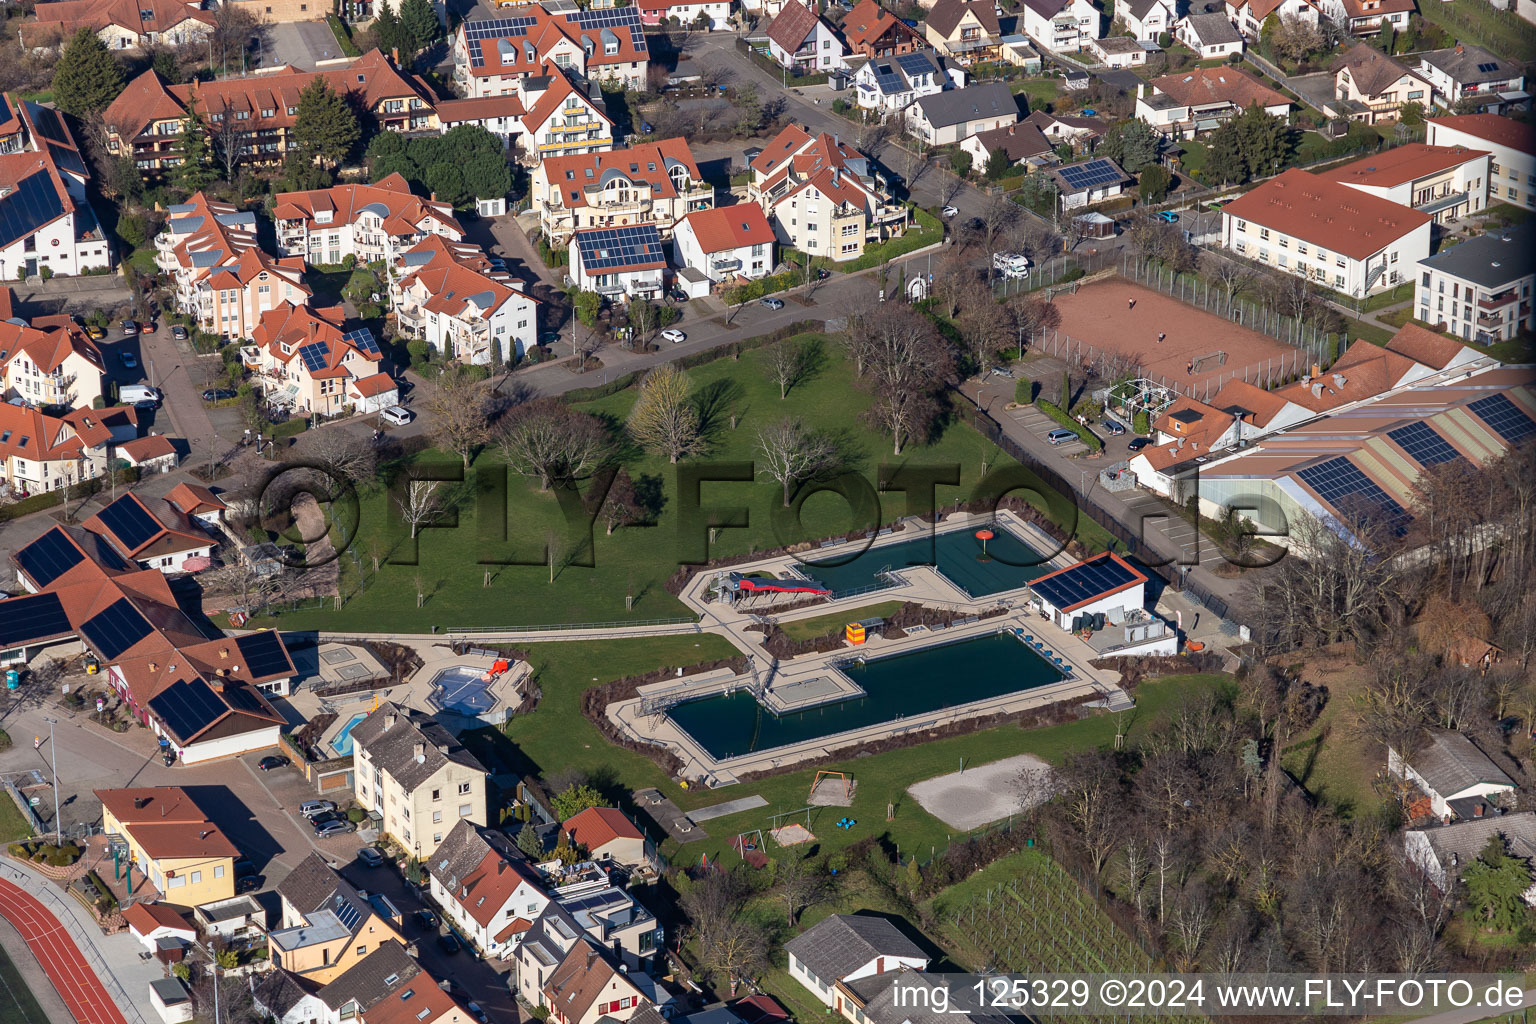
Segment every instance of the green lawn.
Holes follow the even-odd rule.
[[[1425,20],[1442,28],[1453,38],[1483,46],[1501,54],[1522,54],[1536,51],[1536,28],[1511,11],[1498,11],[1483,0],[1462,0],[1456,3],[1423,4],[1419,11]]]
[[[1346,316],[1344,319],[1347,342],[1351,342],[1357,339],[1363,339],[1377,345],[1384,346],[1391,338],[1395,332],[1390,329],[1380,327],[1373,323],[1362,320],[1357,320]]]
[[[892,600],[805,619],[782,623],[780,628],[790,640],[803,640],[821,636],[848,623],[874,618],[886,618],[895,613],[905,602]]]
[[[7,843],[28,838],[31,834],[31,827],[27,818],[11,798],[7,797],[0,797],[0,843]]]
[[[9,956],[4,950],[0,948],[0,1024],[43,1024],[47,1019],[44,1012]]]
[[[1178,144],[1184,151],[1180,158],[1180,162],[1183,169],[1192,175],[1203,171],[1208,161],[1209,148],[1206,143],[1192,139],[1180,141]]]
[[[1049,78],[1026,78],[1009,82],[1010,92],[1026,95],[1029,112],[1044,109],[1053,103],[1059,96],[1060,88],[1057,80]]]
[[[388,495],[380,490],[360,497],[358,546],[367,586],[341,609],[309,608],[264,620],[291,629],[421,632],[458,626],[513,626],[648,619],[688,614],[686,608],[662,587],[665,580],[685,559],[700,559],[708,537],[703,525],[680,527],[678,468],[661,458],[626,450],[623,460],[639,491],[655,493],[661,510],[656,525],[622,527],[609,537],[595,524],[589,546],[581,529],[561,535],[562,518],[554,493],[538,493],[536,482],[509,475],[495,451],[481,453],[468,476],[455,526],[423,530],[414,546]],[[757,429],[791,415],[840,435],[853,470],[872,482],[881,464],[958,466],[960,486],[939,486],[936,499],[942,506],[968,497],[980,479],[982,462],[995,471],[1012,463],[970,426],[950,422],[930,443],[911,445],[897,458],[888,441],[859,418],[872,399],[851,385],[849,368],[834,338],[805,338],[823,343],[824,367],[781,402],[776,385],[767,379],[762,349],[690,370],[694,391],[704,412],[713,449],[702,463],[752,460]],[[816,494],[803,503],[799,524],[784,521],[779,484],[761,477],[755,482],[709,482],[701,485],[699,502],[706,507],[744,507],[748,513],[747,528],[722,528],[707,553],[712,557],[736,555],[844,532],[859,526],[846,502],[835,494]],[[1077,538],[1094,551],[1110,546],[1109,535],[1060,496],[1052,494],[1045,511],[1062,524],[1076,523]],[[609,420],[617,432],[636,398],[633,389],[578,406]],[[907,513],[904,495],[892,491],[880,497],[880,520],[889,521]],[[551,584],[544,556],[545,538],[553,530],[562,555]],[[434,450],[416,461],[457,473],[457,459]],[[343,558],[343,592],[351,594],[358,584],[352,558]],[[377,574],[370,572],[374,546],[386,560]],[[415,607],[418,578],[427,596],[422,609]],[[495,489],[505,485],[507,496],[503,507]],[[633,593],[633,609],[626,612],[626,593]]]

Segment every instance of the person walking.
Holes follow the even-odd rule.
[[[1162,343],[1166,337],[1166,332],[1160,332],[1158,336],[1158,343]]]

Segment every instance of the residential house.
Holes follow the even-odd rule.
[[[613,863],[630,870],[652,865],[655,860],[654,853],[640,829],[622,812],[614,808],[593,807],[584,810],[562,823],[562,829],[575,845],[585,850],[589,858],[600,863]]]
[[[647,27],[675,24],[681,27],[707,31],[721,31],[730,28],[730,0],[637,0],[643,24]]]
[[[405,952],[401,916],[397,908],[382,894],[365,895],[327,864],[323,854],[314,851],[276,886],[281,906],[280,926],[268,932],[269,962],[311,988],[330,985],[383,949],[385,956],[363,971],[369,974],[388,962],[390,970],[373,979],[372,987],[381,991],[394,985],[383,979],[398,974],[402,983],[416,965]],[[322,987],[322,1000],[339,1008],[334,992],[327,998]],[[367,995],[349,993],[347,998],[373,998],[370,989]]]
[[[1086,50],[1110,68],[1121,68],[1143,66],[1148,62],[1149,46],[1156,48],[1156,44],[1145,44],[1135,39],[1125,36],[1111,36],[1100,39],[1087,41]]]
[[[1536,330],[1536,311],[1531,293],[1536,286],[1536,238],[1528,224],[1513,228],[1497,229],[1446,248],[1419,262],[1415,291],[1415,312],[1420,321],[1442,326],[1459,337],[1485,345],[1511,339],[1523,331]]]
[[[1416,787],[1428,798],[1428,813],[1447,822],[1454,818],[1469,819],[1492,816],[1497,807],[1512,803],[1517,784],[1463,733],[1442,729],[1427,729],[1414,749],[1401,751],[1388,746],[1387,769],[1389,774]]]
[[[167,436],[152,433],[146,436],[134,438],[124,441],[117,446],[116,453],[128,466],[138,469],[142,478],[150,474],[169,472],[176,467],[178,457],[175,445]]]
[[[23,45],[35,50],[59,49],[82,28],[90,28],[108,49],[116,51],[141,51],[157,45],[173,47],[203,42],[217,24],[215,14],[204,9],[200,0],[59,0],[38,5],[35,11],[35,21],[22,27],[20,33]]]
[[[1422,870],[1442,892],[1449,892],[1467,868],[1476,861],[1494,837],[1502,839],[1508,854],[1536,867],[1536,812],[1521,811],[1496,817],[1462,821],[1446,826],[1408,830],[1403,833],[1405,856],[1409,862]],[[1528,905],[1536,906],[1536,883],[1521,894]]]
[[[450,994],[437,985],[426,984],[403,988],[397,986],[382,999],[366,1009],[366,1024],[477,1024],[478,1018],[473,1015]]]
[[[614,956],[590,936],[581,935],[550,974],[541,991],[537,1005],[549,1009],[549,1020],[557,1024],[595,1024],[604,1017],[616,1022],[631,1020],[644,1007],[652,1005],[645,993]]]
[[[1175,23],[1174,32],[1176,39],[1194,52],[1199,59],[1205,60],[1242,54],[1244,50],[1243,37],[1225,14],[1217,13],[1188,14]]]
[[[1031,46],[1027,36],[1016,33],[1003,36],[1000,41],[1000,57],[1006,63],[1021,68],[1028,74],[1037,74],[1042,70],[1043,60],[1038,50]]]
[[[193,108],[214,138],[229,132],[240,150],[239,164],[263,167],[280,165],[294,141],[290,137],[297,119],[299,93],[317,77],[384,130],[409,132],[437,130],[433,91],[417,76],[397,69],[385,55],[377,51],[309,73],[286,65],[248,75],[173,86],[152,69],[135,77],[103,113],[108,152],[129,157],[148,178],[180,165],[180,136]]]
[[[193,917],[197,925],[197,929],[211,938],[224,942],[246,942],[259,940],[265,936],[268,914],[262,903],[249,894],[242,895],[201,905],[194,910]]]
[[[1530,124],[1487,113],[1427,119],[1426,141],[1429,145],[1455,146],[1488,151],[1491,155],[1489,170],[1489,202],[1501,202],[1536,210],[1536,131]]]
[[[95,796],[101,801],[104,833],[121,838],[126,845],[128,860],[164,897],[168,903],[189,908],[234,896],[235,879],[234,862],[242,853],[185,790],[176,786],[94,790]]]
[[[529,3],[513,11],[494,11],[487,17],[479,7],[455,30],[452,43],[453,79],[466,98],[512,94],[518,79],[542,75],[546,64],[554,63],[590,94],[596,85],[642,92],[646,88],[649,58],[640,9],[634,6],[618,7],[594,5],[586,10],[572,5],[542,5]]]
[[[166,223],[154,240],[156,266],[174,282],[174,302],[178,310],[195,318],[198,329],[231,341],[247,339],[263,314],[283,303],[304,304],[313,293],[303,280],[304,262],[302,256],[273,259],[258,246],[256,215],[233,205],[209,200],[200,190],[185,203],[171,205]]]
[[[1300,169],[1290,169],[1254,188],[1222,209],[1223,246],[1235,253],[1352,296],[1364,296],[1393,287],[1405,277],[1417,273],[1416,264],[1429,255],[1431,217]]]
[[[883,7],[875,0],[861,0],[844,18],[841,25],[844,40],[852,56],[861,56],[872,59],[894,57],[916,52],[926,45],[921,35]]]
[[[1335,110],[1340,115],[1369,125],[1398,120],[1400,108],[1407,103],[1418,103],[1427,109],[1431,102],[1433,86],[1425,76],[1362,42],[1356,44],[1335,60],[1330,69],[1334,75],[1336,101],[1326,106],[1324,111]]]
[[[571,235],[567,249],[571,280],[580,289],[594,291],[611,301],[659,298],[663,293],[667,271],[667,262],[660,234],[653,223],[611,228],[591,228],[577,231]]]
[[[799,73],[829,72],[844,69],[848,51],[843,41],[829,24],[806,5],[795,0],[787,3],[767,27],[768,51],[770,58],[783,67]]]
[[[907,130],[933,147],[957,143],[974,134],[1017,123],[1020,118],[1017,101],[1005,83],[991,82],[919,97],[906,111]]]
[[[551,902],[537,870],[504,834],[463,819],[454,825],[426,863],[430,894],[447,919],[487,958],[511,958],[521,941]]]
[[[826,1006],[835,1007],[838,997],[837,988],[840,984],[903,969],[925,971],[929,963],[929,957],[891,921],[883,917],[839,914],[830,916],[785,944],[790,975]]]
[[[0,280],[13,281],[24,271],[29,278],[47,268],[53,275],[75,275],[112,266],[112,249],[88,202],[85,185],[90,173],[61,113],[32,101],[20,101],[10,94],[0,93]]]
[[[1025,0],[1019,10],[1019,25],[1023,32],[1046,50],[1057,52],[1081,51],[1089,40],[1102,36],[1100,11],[1087,0]]]
[[[483,826],[487,817],[486,769],[473,754],[430,716],[386,702],[352,729],[357,801],[364,810],[380,814],[384,830],[413,855],[423,859],[429,858],[451,828],[461,820]]]
[[[546,158],[532,173],[531,189],[532,203],[539,213],[541,229],[550,246],[565,246],[573,232],[597,227],[653,226],[664,237],[670,237],[674,224],[686,213],[714,206],[714,187],[702,179],[699,169],[685,139],[673,138],[612,151]]]
[[[327,417],[393,405],[394,380],[383,368],[382,350],[369,329],[343,330],[344,311],[341,306],[318,309],[285,303],[263,315],[251,334],[251,344],[241,350],[242,359],[269,403],[300,413],[316,413]]]
[[[161,940],[168,940],[183,946],[190,945],[197,937],[196,930],[171,903],[136,901],[123,911],[123,918],[128,927],[130,935],[145,947],[146,951],[153,954],[161,948]]]
[[[438,104],[438,117],[444,133],[461,124],[478,124],[505,140],[510,153],[531,165],[552,156],[597,152],[613,148],[613,123],[601,98],[593,98],[576,85],[558,65],[548,61],[538,74],[516,79],[510,92],[485,95],[477,98],[442,101]]]
[[[880,111],[882,118],[903,111],[918,98],[953,88],[964,88],[967,79],[966,73],[960,68],[946,65],[946,59],[928,49],[895,57],[871,59],[862,63],[853,76],[856,102],[861,109]]]
[[[1480,46],[1459,44],[1449,48],[1418,53],[1418,70],[1432,84],[1434,102],[1449,109],[1465,99],[1475,100],[1487,114],[1500,114],[1505,105],[1529,105],[1529,96],[1524,94],[1524,75],[1521,67]]]
[[[1066,143],[1075,151],[1082,152],[1088,149],[1099,139],[1103,137],[1108,127],[1106,122],[1096,117],[1081,117],[1051,114],[1036,109],[1019,123],[1036,126],[1054,147]]]
[[[0,398],[21,400],[56,413],[89,407],[104,396],[105,367],[101,352],[85,332],[66,317],[35,317],[31,323],[10,318],[0,319]]]
[[[937,0],[922,22],[927,42],[940,53],[967,64],[975,60],[991,59],[997,57],[1003,34],[1000,25],[994,0]]]
[[[1049,168],[1044,171],[1056,186],[1062,209],[1073,209],[1090,205],[1118,196],[1133,179],[1113,160],[1106,158],[1094,158],[1081,162]]]
[[[1280,21],[1292,19],[1313,27],[1319,27],[1324,18],[1318,0],[1226,0],[1226,13],[1228,18],[1248,40],[1255,42],[1259,40],[1264,22],[1272,15]]]
[[[1325,171],[1324,176],[1362,192],[1384,198],[1430,215],[1437,225],[1482,211],[1488,203],[1490,153],[1485,150],[1432,146],[1422,143],[1410,143]]]
[[[453,242],[463,241],[464,233],[449,203],[415,197],[404,177],[395,172],[372,184],[346,184],[313,191],[280,193],[275,197],[273,216],[279,255],[303,257],[310,265],[339,265],[349,254],[362,264],[381,260],[392,264],[400,254],[430,235],[439,235]]]
[[[941,1011],[943,995],[941,991],[947,984],[942,975],[930,975],[905,968],[837,983],[835,1008],[849,1024],[1006,1024],[1013,1019],[1007,1015],[964,1010],[956,1003]]]
[[[551,901],[512,950],[513,967],[510,986],[515,995],[532,1007],[542,1006],[544,1002],[544,988],[547,981],[585,935],[582,927],[557,903]]]
[[[680,268],[691,268],[713,284],[720,284],[736,279],[755,280],[768,275],[776,264],[774,232],[761,207],[753,203],[742,203],[732,206],[696,211],[679,220],[673,235],[675,261]]]
[[[1116,4],[1115,16],[1132,35],[1135,40],[1156,43],[1164,32],[1171,35],[1174,24],[1177,19],[1176,4],[1169,0],[1130,0],[1125,5]]]
[[[1252,75],[1232,67],[1221,66],[1213,68],[1194,68],[1177,74],[1161,76],[1137,87],[1136,117],[1173,139],[1193,138],[1199,133],[1211,130],[1255,104],[1273,116],[1285,117],[1290,109],[1290,101]]]
[[[961,142],[961,149],[971,154],[974,167],[984,170],[996,152],[1002,152],[1009,165],[1014,166],[1027,162],[1030,167],[1041,167],[1056,162],[1053,145],[1035,124],[1021,122],[970,136]]]
[[[165,495],[164,500],[178,512],[192,522],[216,534],[223,523],[227,504],[212,491],[201,485],[188,482],[180,482]]]
[[[169,574],[183,572],[189,559],[209,559],[216,544],[204,531],[197,529],[171,505],[167,510],[173,523],[162,522],[133,492],[126,492],[82,522],[84,529],[105,539],[123,559]]]
[[[469,1022],[471,1017],[460,1009],[456,1017],[439,997],[447,995],[397,939],[361,943],[368,953],[348,955],[348,965],[343,971],[297,971],[282,966],[251,976],[252,999],[258,1011],[279,1024],[342,1024],[349,1021],[399,1020],[400,1003],[415,1004],[411,1019],[420,1014],[419,1024],[436,1024],[437,1020]],[[335,924],[331,910],[315,915],[319,925],[311,931],[314,936],[324,929],[336,934],[346,928]],[[299,962],[298,952],[313,953],[311,948],[304,947],[283,957],[285,962]],[[333,951],[334,943],[315,942],[321,954]]]
[[[1401,32],[1407,29],[1410,17],[1416,10],[1415,0],[1335,0],[1343,9],[1344,16],[1341,22],[1350,34],[1356,36],[1373,36],[1379,33],[1383,25],[1391,25],[1395,32]]]
[[[130,420],[87,407],[62,416],[48,415],[33,407],[6,402],[0,404],[0,480],[12,494],[36,494],[58,490],[105,474],[111,452],[111,446],[136,435],[137,429]]]
[[[902,233],[907,225],[908,210],[891,199],[885,181],[874,173],[867,158],[830,133],[812,136],[799,125],[787,125],[750,164],[753,179],[748,186],[748,198],[764,209],[780,243],[839,261],[858,258],[867,242],[877,242]]]
[[[610,878],[607,867],[592,860],[570,865],[550,862],[542,866],[550,896],[587,936],[609,951],[635,974],[644,974],[636,969],[662,945],[663,932],[652,914]],[[666,1002],[650,978],[636,978],[648,999],[654,1002]]]
[[[525,282],[510,277],[504,270],[496,270],[478,247],[433,236],[399,256],[391,276],[390,295],[401,332],[427,340],[436,350],[465,364],[482,365],[520,360],[537,341],[539,301],[527,293]]]

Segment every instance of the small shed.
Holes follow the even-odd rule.
[[[149,983],[150,1001],[161,1021],[167,1024],[179,1024],[192,1020],[195,1015],[194,1008],[188,992],[180,979],[173,976],[154,980]]]
[[[1064,73],[1064,88],[1071,91],[1085,90],[1089,86],[1091,78],[1088,72],[1084,71],[1070,70]]]
[[[1096,211],[1080,215],[1073,219],[1082,237],[1089,238],[1099,238],[1112,237],[1117,234],[1117,228],[1114,219]]]
[[[178,948],[196,939],[195,929],[169,904],[134,902],[122,914],[131,934],[148,952],[159,953],[164,947],[159,940],[168,939],[174,947]]]
[[[677,285],[690,299],[706,297],[710,294],[711,283],[709,278],[697,268],[689,266],[681,266],[676,272],[675,277]]]

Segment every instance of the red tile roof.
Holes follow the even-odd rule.
[[[160,526],[159,531],[133,545],[113,530],[99,512],[83,522],[82,527],[90,532],[106,537],[120,553],[129,558],[144,558],[152,549],[157,555],[209,546],[214,542],[205,535],[170,528],[164,525],[134,493],[128,492],[109,504],[106,508],[130,506]],[[162,434],[136,440],[164,442],[168,451],[173,453],[174,449]],[[134,455],[135,461],[140,461],[146,456]],[[118,448],[124,449],[135,442],[128,442]]]
[[[212,29],[217,23],[215,15],[201,9],[199,5],[173,0],[60,0],[36,6],[36,23],[22,28],[30,45],[43,45],[47,39],[66,39],[84,26],[98,32],[110,26],[116,26],[141,37],[165,33],[188,20],[200,22]]]
[[[314,191],[279,193],[274,199],[273,218],[279,221],[305,221],[309,230],[321,230],[354,221],[367,209],[383,207],[383,231],[396,236],[417,234],[419,225],[427,223],[439,225],[462,237],[463,229],[454,217],[451,204],[421,198],[413,194],[407,181],[399,173],[393,173],[372,184],[348,184]],[[315,219],[316,211],[333,211],[332,221],[320,225]]]
[[[524,118],[524,125],[530,134],[536,133],[554,116],[562,110],[568,97],[577,96],[590,113],[595,114],[611,126],[612,122],[601,109],[571,83],[567,76],[555,64],[545,64],[545,72],[549,79],[549,85],[535,102],[533,107]]]
[[[447,124],[482,120],[500,117],[521,118],[526,112],[519,96],[509,94],[439,101],[437,111],[440,123]]]
[[[1415,229],[1430,222],[1429,216],[1389,201],[1299,169],[1291,169],[1249,191],[1222,209],[1224,215],[1245,219],[1355,259],[1365,259]]]
[[[154,903],[134,902],[123,913],[124,919],[131,929],[142,936],[148,936],[158,928],[162,928],[195,933],[195,929],[177,912],[165,903]]]
[[[238,857],[241,853],[182,787],[141,787],[117,789],[101,789],[93,791],[103,805],[128,831],[149,856],[157,860],[199,857]]]
[[[874,0],[863,0],[844,18],[841,26],[846,41],[856,52],[864,52],[873,48],[876,43],[889,32],[894,31],[899,35],[903,35],[915,42],[922,42],[919,35]]]
[[[1488,142],[1517,150],[1524,153],[1536,155],[1536,129],[1531,124],[1496,115],[1483,113],[1428,119],[1431,125],[1467,133]]]
[[[771,41],[783,49],[793,53],[811,35],[820,19],[813,11],[799,0],[786,0],[779,13],[768,26],[766,34]]]
[[[1401,327],[1386,344],[1386,348],[1437,370],[1446,368],[1466,347],[1456,340],[1414,324],[1410,323]]]
[[[13,457],[35,462],[73,460],[83,457],[82,444],[71,427],[64,419],[46,415],[36,409],[0,403],[0,461]]]
[[[700,180],[700,171],[685,139],[671,138],[656,142],[603,152],[545,158],[542,165],[553,195],[567,210],[588,205],[586,188],[600,185],[606,171],[613,170],[636,182],[643,182],[651,187],[653,198],[674,198],[679,194],[669,173],[671,167],[681,163],[693,183]]]
[[[689,223],[704,252],[711,253],[759,244],[771,244],[774,240],[774,232],[761,208],[753,203],[741,203],[731,206],[700,210],[686,215],[683,219]]]
[[[1193,68],[1186,72],[1162,76],[1151,81],[1153,87],[1184,105],[1193,106],[1225,101],[1243,109],[1256,102],[1262,107],[1290,105],[1288,99],[1253,76],[1234,68],[1225,66],[1213,68]]]
[[[754,160],[751,166],[752,171],[766,174],[772,172],[781,163],[787,160],[803,146],[811,140],[812,136],[798,124],[788,124],[768,143]]]
[[[1488,156],[1487,151],[1469,149],[1462,147],[1431,146],[1423,143],[1409,143],[1323,172],[1321,176],[1347,184],[1384,187],[1407,183],[1426,176],[1448,170],[1467,162]]]
[[[573,841],[589,850],[596,850],[618,839],[643,840],[643,833],[618,809],[593,807],[585,809],[562,824],[564,831],[569,834]]]
[[[227,506],[218,496],[204,486],[186,482],[180,482],[163,499],[185,514],[191,515],[201,512],[226,510]]]
[[[472,57],[468,72],[474,77],[521,76],[538,73],[553,49],[563,41],[568,41],[580,50],[586,51],[589,42],[592,50],[584,56],[588,69],[647,61],[650,53],[636,48],[636,38],[621,25],[612,32],[619,42],[615,53],[607,53],[599,29],[584,30],[564,13],[553,13],[534,3],[518,5],[515,16],[534,20],[521,35],[489,36],[472,40],[465,38],[465,26],[484,22],[465,22],[459,29],[461,44]],[[504,63],[500,44],[504,41],[509,44],[505,54],[512,58]],[[477,56],[483,59],[477,67],[472,60]],[[601,77],[601,72],[592,75],[589,70],[589,77]]]
[[[151,435],[126,441],[118,446],[118,451],[133,462],[138,463],[175,454],[175,446],[169,438],[163,435]]]

